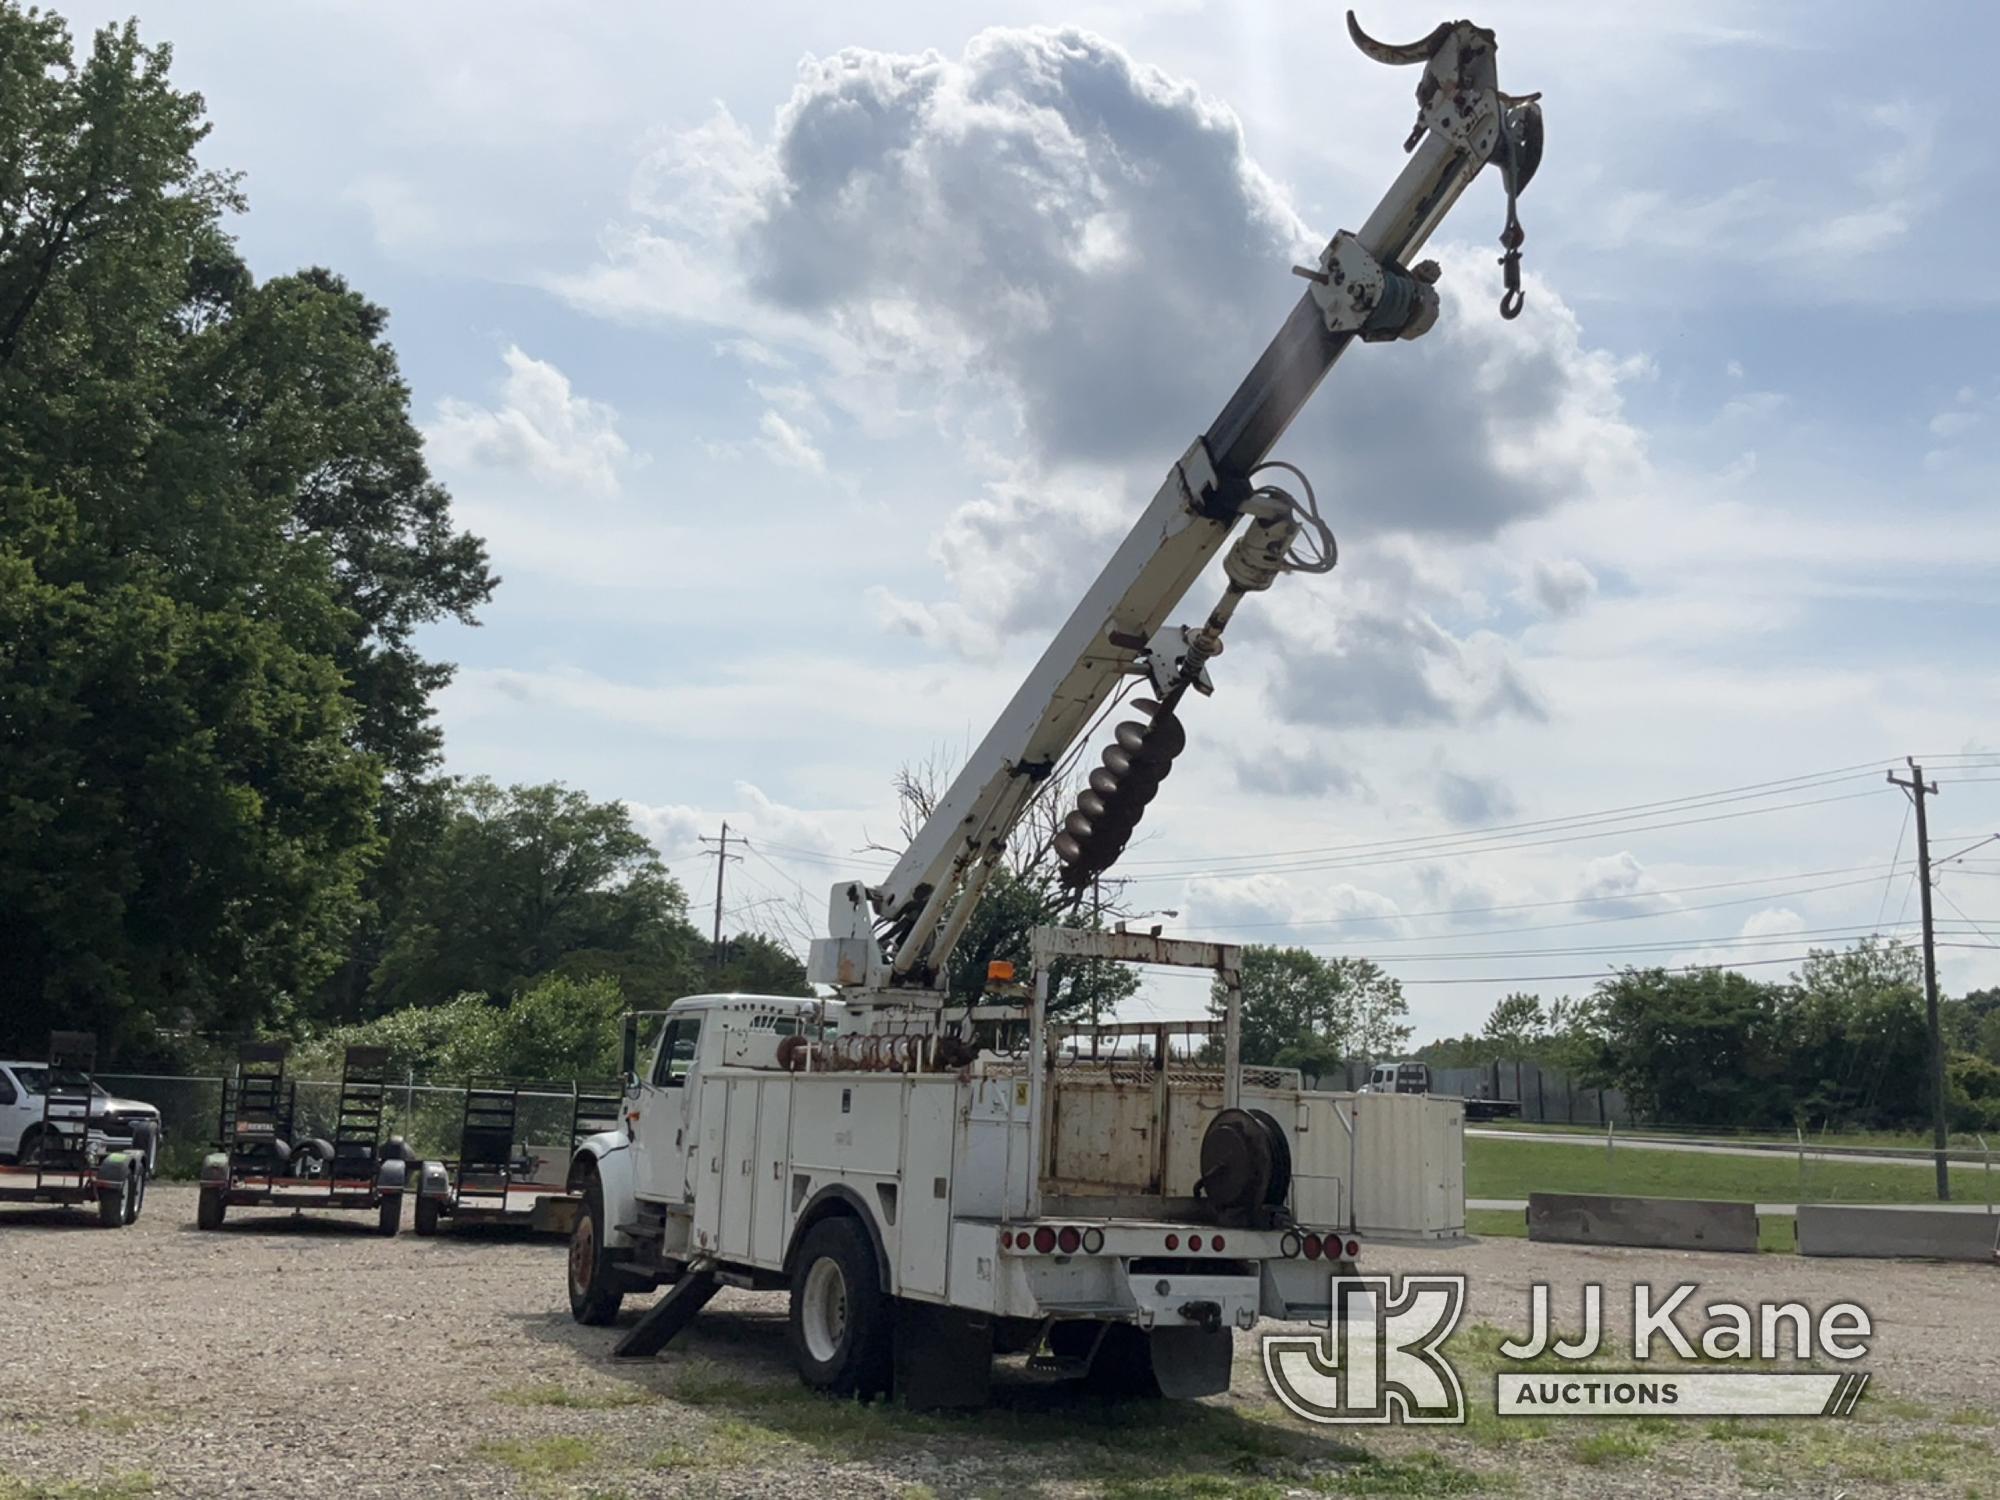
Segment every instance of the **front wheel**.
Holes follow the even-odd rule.
[[[605,1210],[601,1180],[594,1170],[585,1178],[582,1206],[573,1228],[568,1259],[568,1289],[573,1318],[582,1325],[603,1326],[614,1322],[624,1297],[605,1233]]]
[[[799,1250],[792,1279],[788,1337],[795,1366],[807,1387],[834,1394],[870,1397],[888,1392],[891,1383],[892,1341],[890,1300],[882,1293],[873,1247],[864,1228],[853,1218],[841,1216],[821,1221],[809,1230]]]

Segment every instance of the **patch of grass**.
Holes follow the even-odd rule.
[[[588,1410],[608,1410],[655,1403],[660,1399],[655,1392],[627,1385],[586,1391],[572,1390],[553,1382],[505,1389],[497,1393],[494,1399],[505,1404],[520,1406]]]
[[[1283,1500],[1287,1488],[1272,1481],[1213,1475],[1182,1475],[1139,1479],[1115,1479],[1107,1482],[1097,1491],[1103,1500]]]
[[[1465,1141],[1466,1192],[1470,1198],[1525,1198],[1532,1191],[1633,1195],[1795,1203],[1803,1196],[1814,1202],[1871,1203],[1920,1203],[1934,1200],[1935,1180],[1896,1158],[1868,1164],[1809,1161],[1803,1186],[1797,1160],[1778,1153],[1755,1158],[1647,1148],[1608,1152],[1601,1146],[1540,1143],[1532,1140],[1471,1137]],[[1976,1186],[1976,1170],[1960,1167],[1957,1171]]]
[[[1949,1486],[1963,1493],[1992,1494],[2000,1485],[2000,1463],[1984,1440],[1938,1429],[1898,1435],[1877,1435],[1842,1421],[1818,1421],[1801,1424],[1797,1441],[1780,1447],[1736,1449],[1738,1468],[1752,1481],[1795,1483],[1804,1476],[1879,1484],[1912,1493],[1920,1485],[1927,1494]]]
[[[1334,1475],[1317,1476],[1312,1486],[1321,1493],[1350,1495],[1441,1496],[1469,1494],[1494,1487],[1495,1480],[1427,1454],[1398,1458],[1374,1458]]]
[[[587,1439],[571,1436],[551,1436],[533,1439],[490,1440],[479,1445],[475,1452],[480,1458],[502,1465],[530,1478],[547,1478],[576,1473],[597,1462],[597,1451]]]
[[[150,1474],[140,1471],[89,1480],[38,1481],[0,1474],[0,1500],[130,1500],[155,1493],[156,1483]]]
[[[1706,1438],[1727,1443],[1767,1443],[1780,1444],[1790,1441],[1793,1434],[1783,1427],[1735,1419],[1717,1419],[1706,1424],[1703,1430]]]
[[[1569,1448],[1570,1456],[1578,1463],[1593,1467],[1633,1461],[1650,1456],[1656,1444],[1645,1434],[1625,1430],[1608,1430],[1587,1435],[1572,1442]]]
[[[2000,1423],[2000,1417],[1993,1413],[1970,1408],[1961,1408],[1950,1413],[1943,1420],[1949,1425],[1959,1427],[1990,1427]]]

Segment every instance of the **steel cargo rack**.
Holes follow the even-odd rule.
[[[216,1149],[201,1164],[197,1227],[219,1229],[230,1206],[367,1211],[376,1213],[382,1234],[397,1234],[413,1155],[399,1137],[382,1138],[389,1049],[378,1046],[347,1047],[330,1137],[307,1134],[299,1114],[297,1082],[286,1077],[287,1048],[282,1042],[250,1042],[241,1045],[234,1075],[225,1082]]]
[[[458,1158],[423,1161],[419,1167],[414,1216],[417,1233],[427,1236],[440,1232],[447,1220],[468,1224],[508,1224],[567,1235],[574,1210],[567,1197],[566,1173],[579,1141],[616,1125],[623,1117],[623,1092],[618,1082],[574,1083],[569,1089],[569,1138],[560,1144],[522,1144],[518,1139],[522,1099],[541,1093],[512,1082],[474,1079],[466,1087]]]
[[[0,1201],[74,1206],[95,1205],[100,1226],[119,1229],[137,1221],[145,1199],[154,1126],[147,1121],[116,1122],[101,1112],[93,1121],[96,1042],[92,1032],[56,1031],[50,1037],[40,1125],[31,1146],[18,1161],[0,1167]]]

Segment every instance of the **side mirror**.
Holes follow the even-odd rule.
[[[622,1033],[621,1070],[625,1077],[628,1089],[636,1085],[637,1037],[637,1014],[627,1014],[624,1019]]]

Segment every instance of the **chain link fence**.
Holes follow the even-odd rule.
[[[217,1147],[225,1082],[222,1076],[99,1073],[95,1080],[113,1095],[153,1104],[162,1114],[160,1174],[171,1177],[194,1177],[203,1155]],[[457,1154],[464,1113],[466,1086],[420,1081],[410,1075],[385,1090],[383,1136],[398,1135],[421,1157],[451,1159]],[[496,1085],[518,1087],[515,1138],[517,1145],[555,1145],[566,1155],[571,1138],[576,1088],[601,1090],[607,1085],[591,1083],[508,1082]],[[300,1138],[333,1137],[341,1089],[340,1079],[302,1078],[286,1082],[296,1089],[294,1133]],[[496,1086],[495,1081],[481,1079],[481,1088]]]

